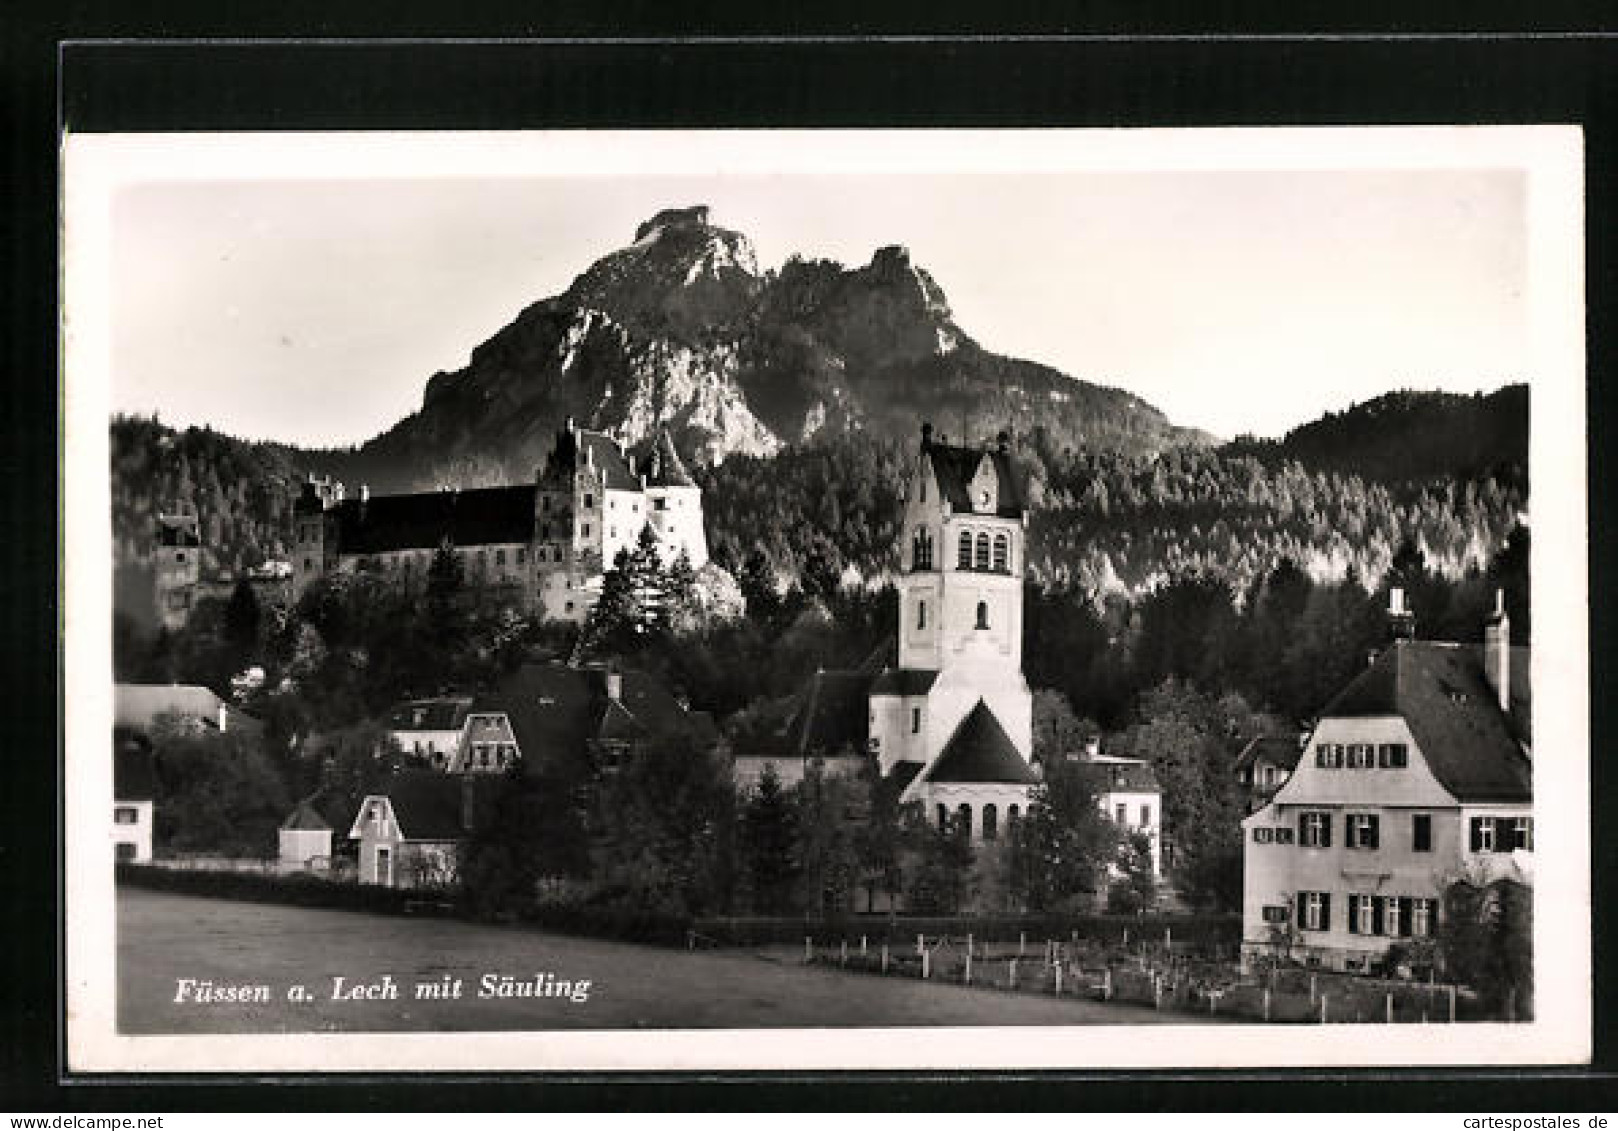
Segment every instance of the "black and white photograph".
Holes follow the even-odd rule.
[[[69,1067],[94,1071],[1150,1068],[1587,1064],[1591,1047],[1582,137],[1574,126],[1148,130],[765,130],[69,135],[63,148],[66,862]]]

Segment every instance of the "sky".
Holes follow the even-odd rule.
[[[712,222],[750,237],[762,268],[777,267],[792,253],[863,265],[880,245],[904,244],[947,294],[957,323],[987,349],[1048,364],[1075,377],[1132,391],[1179,423],[1223,436],[1273,434],[1398,387],[1473,392],[1528,378],[1526,175],[1512,168],[1427,169],[946,173],[419,176],[148,180],[121,187],[111,199],[111,398],[114,411],[156,413],[170,425],[206,424],[235,435],[313,445],[359,444],[417,408],[429,376],[465,366],[472,350],[533,302],[561,291],[597,257],[632,242],[636,226],[662,208],[707,203]]]

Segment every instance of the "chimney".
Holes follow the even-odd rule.
[[[1389,617],[1392,634],[1395,640],[1407,640],[1415,638],[1415,620],[1413,611],[1406,606],[1404,588],[1394,586],[1390,591]]]
[[[475,787],[476,775],[472,773],[463,773],[461,779],[461,824],[464,831],[470,832],[474,829],[475,809]]]
[[[1092,761],[1098,757],[1100,753],[1100,739],[1099,735],[1091,735],[1086,737],[1084,750],[1086,759]]]
[[[1497,589],[1495,608],[1485,621],[1484,644],[1484,674],[1489,686],[1495,691],[1502,712],[1510,712],[1510,621],[1505,609],[1503,589]]]
[[[621,702],[622,696],[622,672],[615,670],[609,670],[605,673],[606,693],[611,702]]]

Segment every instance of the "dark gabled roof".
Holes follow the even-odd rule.
[[[939,672],[926,670],[891,668],[882,672],[870,687],[870,695],[913,696],[926,695],[938,679]]]
[[[969,487],[983,460],[993,460],[999,482],[998,516],[1012,518],[1022,518],[1024,509],[1009,456],[1003,452],[978,448],[957,447],[930,441],[923,449],[931,462],[941,495],[956,512],[971,513],[973,508]]]
[[[1289,771],[1295,769],[1302,751],[1299,743],[1295,737],[1260,735],[1249,741],[1236,760],[1235,769],[1240,770],[1257,762],[1260,758]]]
[[[847,747],[859,755],[867,749],[869,733],[868,699],[873,677],[863,670],[820,670],[812,678],[799,707],[787,724],[787,735],[791,750],[803,755],[832,755]]]
[[[592,465],[601,472],[604,486],[609,489],[620,490],[638,490],[640,486],[638,478],[631,474],[624,454],[615,440],[603,433],[581,430],[577,433],[579,446],[577,458],[582,461],[588,459]]]
[[[710,716],[690,714],[664,686],[646,672],[621,672],[620,697],[615,703],[608,695],[608,673],[604,670],[575,668],[557,663],[525,665],[505,678],[491,694],[478,697],[470,710],[474,713],[504,712],[508,718],[523,758],[530,766],[554,766],[560,763],[580,764],[590,740],[635,742],[676,735],[688,737],[699,746],[712,746],[718,738]]]
[[[923,762],[904,760],[895,763],[888,773],[883,783],[884,788],[891,790],[891,797],[899,798],[925,767]]]
[[[647,487],[668,486],[691,487],[696,485],[675,448],[672,439],[666,431],[660,430],[647,455],[645,467]]]
[[[443,731],[460,729],[472,702],[470,697],[441,697],[406,701],[397,705],[390,713],[387,720],[387,729],[402,731],[424,730]],[[421,712],[421,722],[416,721],[417,712]]]
[[[113,795],[115,800],[126,801],[152,800],[155,796],[155,771],[149,744],[137,737],[115,737],[113,768]]]
[[[1516,678],[1515,669],[1528,669],[1528,648],[1511,649],[1513,718],[1501,711],[1496,694],[1484,679],[1480,646],[1401,640],[1385,650],[1320,713],[1322,719],[1396,715],[1404,719],[1435,777],[1460,801],[1524,801],[1531,798],[1531,766],[1519,743],[1518,733],[1526,735],[1529,704],[1527,681]]]
[[[928,782],[997,783],[1036,784],[1039,780],[1032,768],[1023,758],[990,708],[981,698],[958,726],[925,776]]]
[[[297,830],[308,831],[330,831],[332,826],[310,800],[306,799],[301,801],[281,824],[279,829],[291,831]]]
[[[467,793],[471,795],[471,823],[474,828],[491,809],[506,782],[499,776],[483,774],[451,775],[429,770],[404,770],[393,775],[372,793],[388,797],[403,838],[409,840],[445,841],[459,839],[471,831],[465,822]]]
[[[1152,767],[1144,762],[1132,760],[1083,762],[1076,763],[1080,771],[1098,793],[1111,792],[1160,792],[1160,787]]]
[[[346,499],[332,507],[338,526],[338,548],[345,554],[366,554],[412,549],[434,550],[446,541],[460,547],[505,543],[528,543],[534,536],[536,487],[532,485],[508,486]]]

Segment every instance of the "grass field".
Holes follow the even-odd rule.
[[[802,966],[786,951],[679,951],[441,919],[397,917],[198,898],[126,888],[118,891],[118,1026],[125,1033],[225,1033],[540,1030],[557,1029],[844,1027],[1196,1023],[1207,1018],[1073,999],[1045,998]],[[484,974],[524,981],[590,983],[586,1001],[560,996],[480,999],[476,996]],[[203,996],[209,987],[264,987],[268,1001],[175,1001],[182,979],[191,979],[186,996]],[[334,978],[348,988],[378,985],[390,974],[397,998],[332,1000]],[[416,983],[443,984],[462,983],[460,999],[416,999]],[[311,1001],[289,1002],[286,991],[295,984],[308,988]]]

